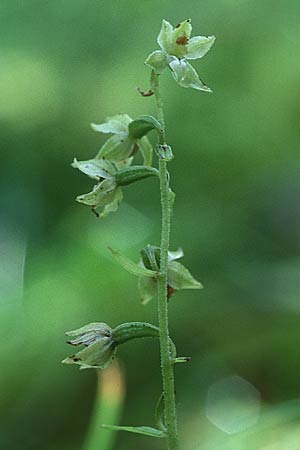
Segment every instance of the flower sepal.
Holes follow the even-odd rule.
[[[161,75],[168,66],[166,53],[160,50],[155,50],[157,51],[154,51],[149,55],[145,61],[145,64],[152,68],[157,75]]]

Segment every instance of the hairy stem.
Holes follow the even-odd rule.
[[[159,158],[160,185],[162,214],[161,245],[160,273],[158,277],[158,316],[160,336],[160,342],[161,364],[164,400],[164,407],[167,446],[168,450],[179,450],[175,398],[175,392],[173,363],[170,346],[168,316],[167,285],[168,255],[169,245],[171,208],[170,203],[169,175],[167,169],[167,163],[164,159]],[[165,128],[162,97],[159,88],[159,76],[152,72],[151,78],[152,86],[156,100],[158,119],[163,124],[163,129],[159,134],[159,142],[161,145],[166,144],[165,133]]]

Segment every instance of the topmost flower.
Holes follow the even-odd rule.
[[[191,20],[188,19],[178,24],[175,28],[167,21],[163,19],[161,31],[158,36],[157,41],[160,47],[166,54],[175,56],[179,59],[185,58],[186,59],[198,59],[203,57],[211,48],[215,40],[215,36],[203,37],[205,36],[198,36],[190,38],[192,29]]]
[[[187,60],[190,60],[202,58],[211,48],[215,40],[215,36],[198,36],[190,38],[192,29],[191,20],[188,19],[178,24],[175,28],[167,21],[163,19],[162,27],[158,36],[157,41],[161,49],[153,52],[149,55],[145,62],[148,65],[153,69],[156,74],[161,74],[167,66],[171,69],[173,77],[179,85],[186,88],[190,87],[201,91],[211,92],[210,88],[207,87],[199,77],[195,69]]]

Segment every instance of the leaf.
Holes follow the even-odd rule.
[[[146,166],[151,166],[152,164],[152,160],[153,148],[147,137],[148,136],[144,136],[139,140],[138,144],[143,158],[143,164]]]
[[[156,74],[162,74],[165,69],[166,69],[167,65],[167,60],[166,55],[164,52],[160,50],[156,50],[151,53],[147,58],[145,62],[145,64],[152,68]]]
[[[199,289],[203,288],[202,284],[193,278],[193,277],[186,267],[179,263],[175,261],[170,261],[168,265],[168,284],[172,287],[177,290],[184,289]]]
[[[90,178],[98,180],[101,178],[110,178],[116,171],[113,165],[109,161],[101,159],[94,159],[83,161],[78,161],[75,157],[71,167],[76,168],[90,177]]]
[[[155,129],[159,132],[163,132],[163,127],[161,123],[156,119],[152,116],[148,115],[143,115],[134,120],[130,123],[128,127],[129,131],[129,137],[135,140],[135,139],[139,139],[146,135],[151,130]]]
[[[188,59],[195,59],[202,58],[210,49],[214,43],[215,39],[215,36],[210,36],[206,37],[202,36],[197,36],[190,39],[187,45],[187,52],[185,58]]]
[[[101,124],[96,124],[92,123],[91,126],[96,132],[107,133],[120,134],[118,135],[127,136],[128,134],[128,127],[129,123],[133,120],[126,114],[120,114],[110,117],[107,118],[105,123]]]
[[[185,88],[193,88],[197,90],[201,90],[207,92],[212,92],[210,88],[205,85],[200,79],[195,69],[184,59],[180,60],[173,56],[169,58],[169,65],[172,71],[173,77],[177,83],[181,86]]]
[[[155,277],[157,276],[157,272],[147,269],[133,262],[128,258],[115,249],[108,247],[119,264],[126,270],[130,273],[134,275],[139,276]]]
[[[124,426],[106,425],[102,425],[103,428],[119,431],[125,431],[134,433],[141,434],[152,437],[161,438],[165,437],[165,433],[162,431],[152,427],[144,426],[135,427],[131,426]]]

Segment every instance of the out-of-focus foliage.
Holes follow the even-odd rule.
[[[283,450],[299,448],[299,415],[300,261],[299,152],[300,6],[298,1],[219,0],[102,2],[77,0],[3,0],[0,5],[1,62],[0,67],[1,198],[0,203],[0,296],[1,364],[0,448],[14,450],[84,450],[93,415],[96,386],[96,373],[61,365],[60,361],[68,354],[63,332],[97,320],[115,325],[131,320],[156,322],[155,302],[143,307],[139,304],[136,280],[116,265],[106,246],[116,247],[134,260],[140,248],[150,243],[158,245],[160,220],[158,184],[154,178],[126,187],[126,198],[116,213],[101,221],[73,199],[81,192],[88,192],[90,181],[69,166],[75,156],[80,160],[89,160],[103,144],[104,138],[90,129],[89,123],[102,123],[107,116],[126,112],[132,117],[155,113],[153,99],[139,97],[135,86],[148,90],[149,69],[142,63],[154,47],[163,17],[175,24],[191,16],[195,35],[217,35],[215,46],[204,59],[193,64],[215,93],[211,95],[179,88],[168,75],[161,81],[165,102],[168,139],[176,158],[169,164],[176,198],[171,247],[184,246],[186,264],[206,288],[200,291],[180,291],[170,301],[171,332],[180,354],[192,355],[192,362],[176,367],[178,408],[183,449],[192,450],[236,449],[241,450]],[[154,425],[151,413],[161,392],[157,342],[132,342],[117,353],[125,369],[127,395],[121,424],[127,425]],[[163,444],[150,438],[120,434],[115,448],[126,450],[130,448],[157,449]],[[243,386],[251,384],[260,401],[253,410],[245,400]],[[215,396],[210,395],[215,386],[223,386],[227,379],[240,381]],[[99,438],[99,450],[112,448]],[[218,420],[208,421],[212,408]],[[110,414],[102,422],[115,420]],[[232,415],[223,417],[224,409]]]

